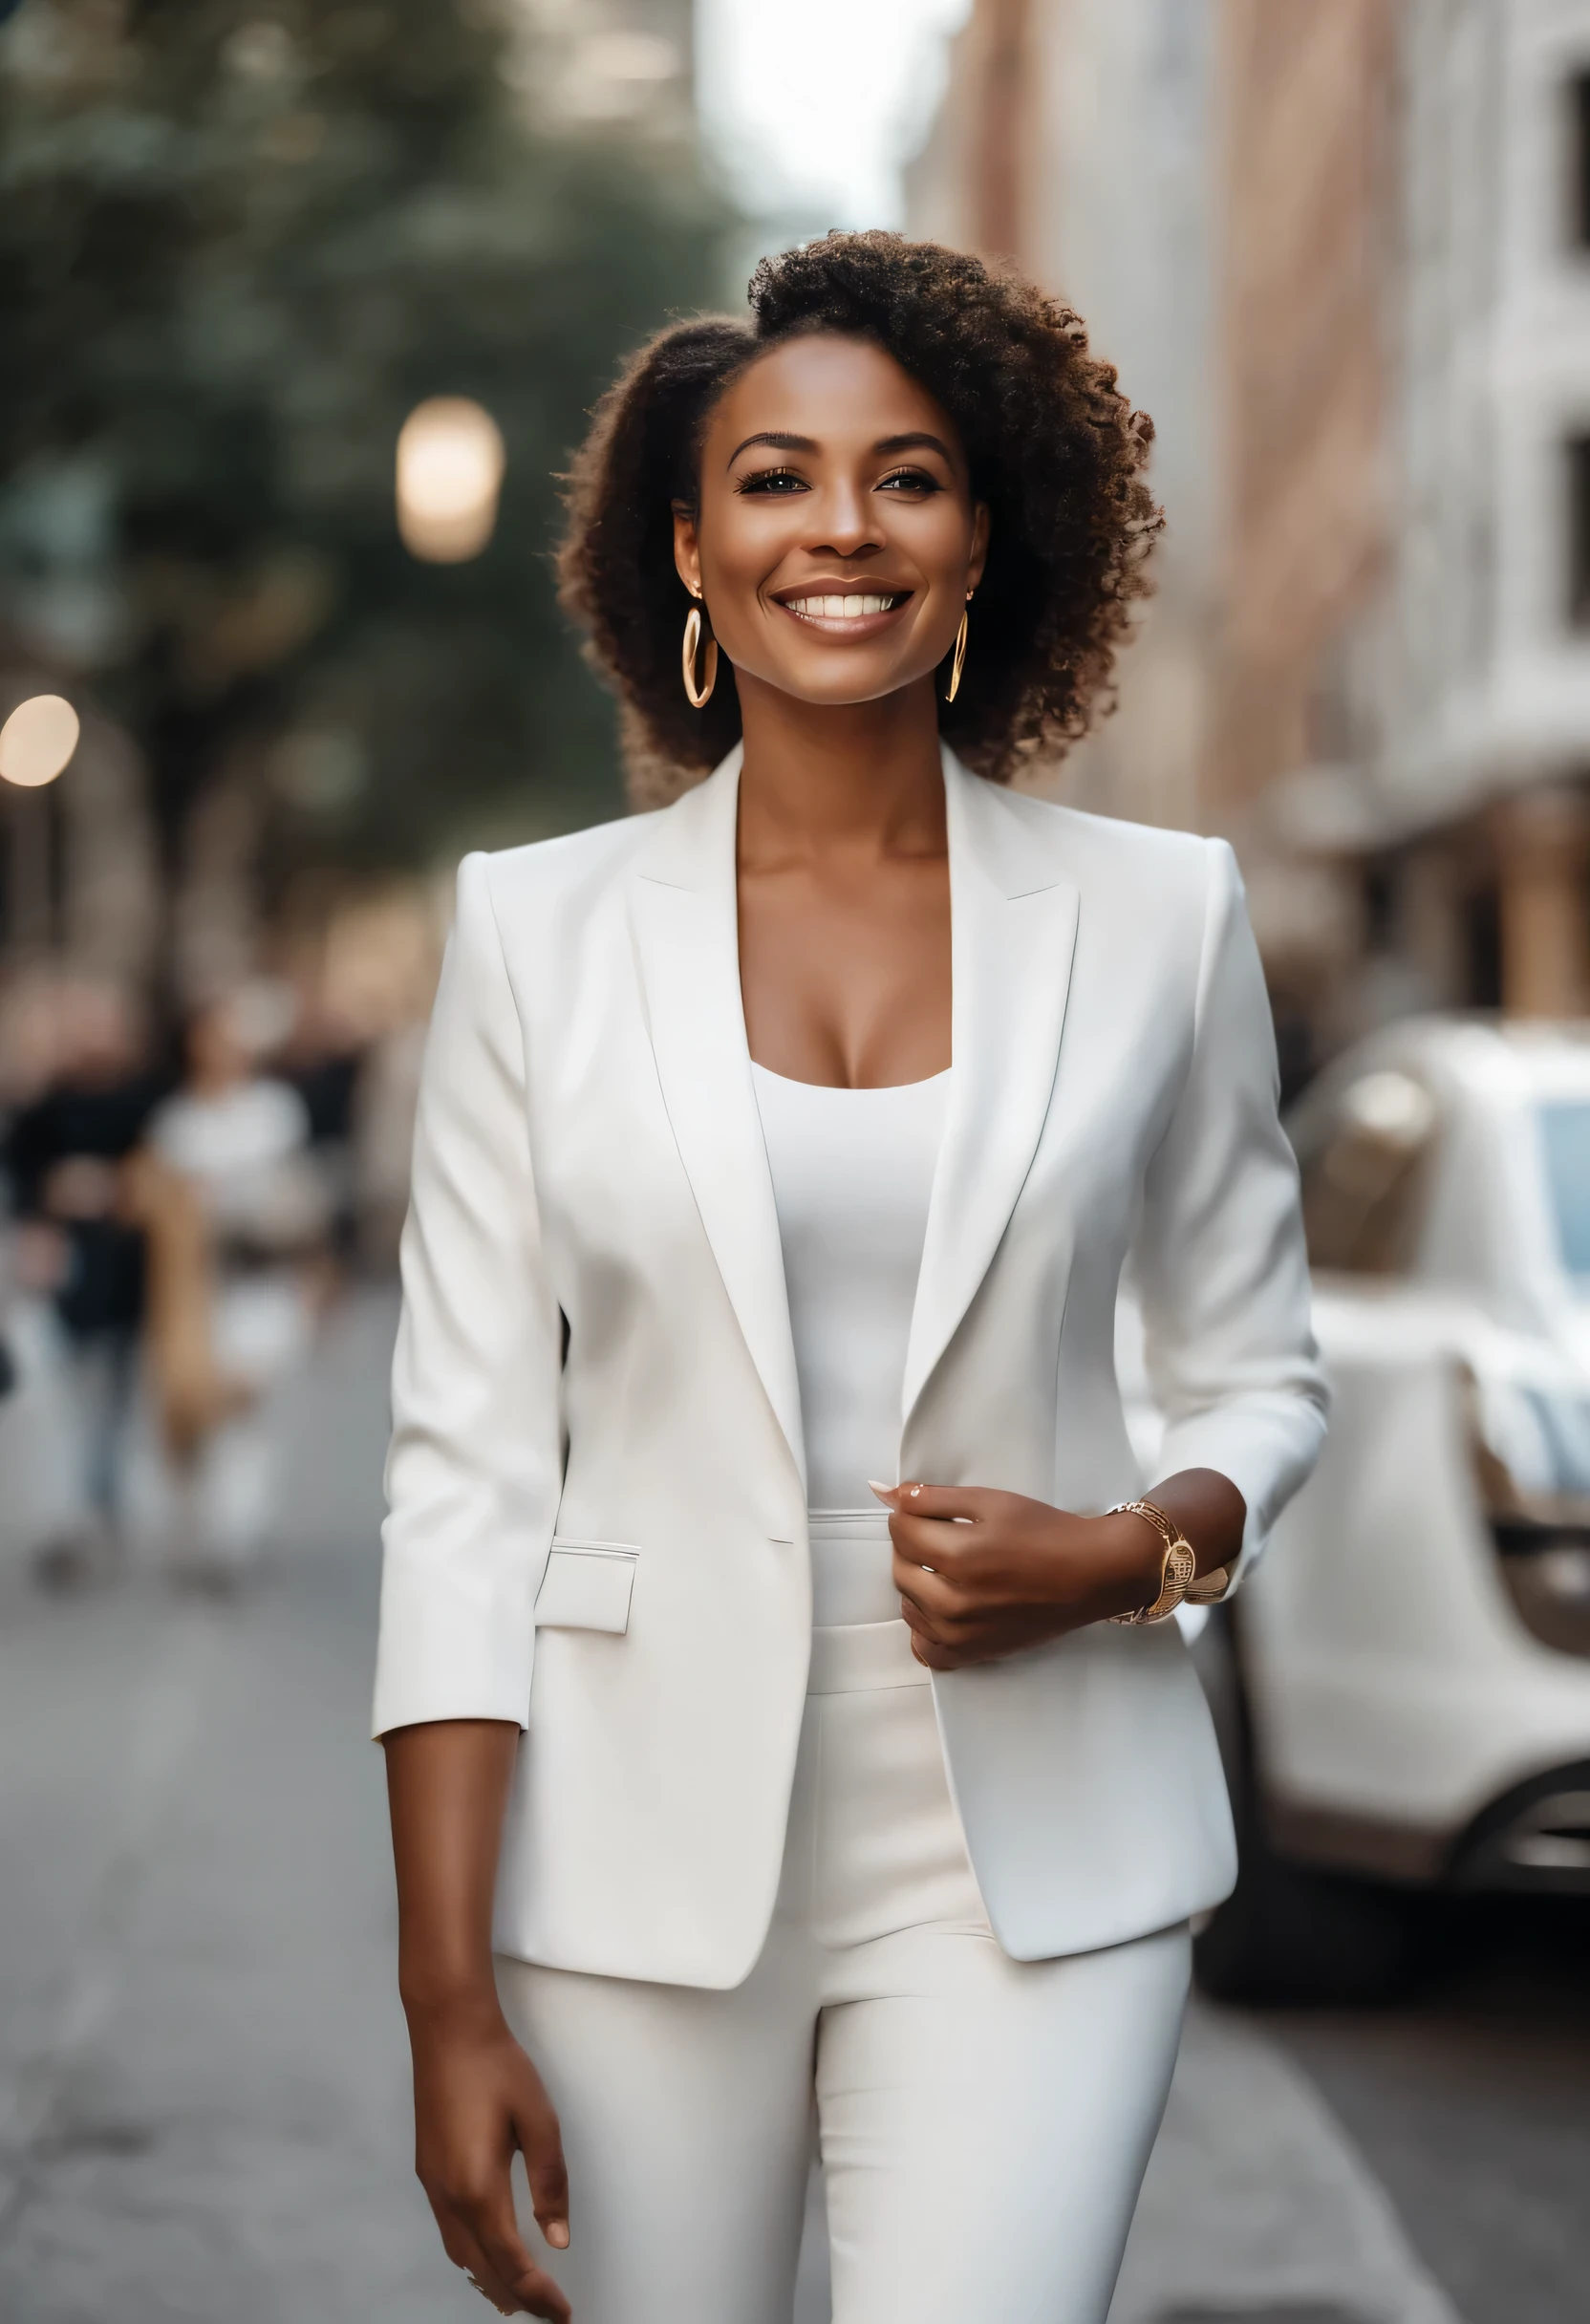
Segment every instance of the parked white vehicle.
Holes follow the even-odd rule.
[[[1368,1991],[1406,1965],[1410,1891],[1590,1890],[1590,1029],[1450,1020],[1408,1020],[1361,1044],[1320,1078],[1291,1115],[1316,1284],[1316,1323],[1335,1390],[1331,1433],[1316,1475],[1282,1518],[1265,1560],[1194,1646],[1224,1733],[1243,1840],[1242,1883],[1199,1941],[1203,1981],[1229,1994]]]

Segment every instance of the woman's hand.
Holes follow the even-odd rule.
[[[498,2011],[487,2006],[475,2012],[409,2012],[415,2081],[416,2168],[436,2217],[446,2252],[502,2314],[525,2313],[568,2324],[570,2305],[555,2282],[535,2263],[519,2234],[512,2202],[510,2173],[514,2149],[523,2152],[537,2222],[548,2243],[557,2249],[568,2246],[568,2185],[557,2119],[538,2074]]]
[[[518,2232],[509,2174],[515,2148],[523,2153],[538,2225],[554,2250],[569,2246],[567,2179],[556,2116],[535,2068],[514,2039],[498,2003],[491,1957],[491,1910],[504,1810],[519,1741],[516,1726],[489,1720],[450,1720],[398,1729],[385,1736],[399,1916],[399,1986],[408,2020],[414,2065],[417,2171],[436,2216],[447,2253],[502,2314],[526,2313],[568,2324],[570,2307],[557,2284],[535,2263]]]
[[[1021,1496],[985,1488],[943,1488],[909,1483],[877,1494],[891,1511],[894,1579],[916,1658],[932,1670],[946,1670],[1006,1657],[1096,1622],[1150,1604],[1159,1595],[1164,1551],[1159,1536],[1145,1519],[1126,1513],[1083,1517]],[[1183,1529],[1197,1554],[1199,1574],[1210,1573],[1237,1555],[1246,1513],[1242,1497],[1231,1481],[1212,1471],[1188,1471],[1153,1488],[1149,1496]]]

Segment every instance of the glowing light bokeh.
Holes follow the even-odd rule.
[[[79,740],[80,722],[76,712],[67,699],[51,693],[29,697],[14,708],[0,728],[0,777],[20,787],[40,787],[55,780],[70,763]]]
[[[411,553],[421,560],[440,563],[463,562],[483,550],[494,531],[505,457],[502,434],[491,415],[471,398],[451,397],[428,398],[411,413],[399,433],[397,449],[397,512],[400,536]]]

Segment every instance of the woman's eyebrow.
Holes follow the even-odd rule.
[[[814,453],[820,448],[814,440],[796,434],[778,431],[763,431],[749,436],[737,446],[725,465],[730,465],[746,449],[756,444],[783,451]]]
[[[872,447],[873,456],[888,458],[909,450],[926,448],[936,452],[954,468],[955,458],[949,446],[935,434],[925,431],[911,431],[879,440]],[[787,452],[815,453],[821,448],[815,440],[798,434],[783,431],[762,431],[749,436],[737,445],[725,464],[729,467],[748,447],[763,446]]]
[[[952,468],[956,463],[950,448],[935,435],[925,430],[895,435],[879,441],[873,447],[874,455],[887,458],[911,449],[928,448],[936,451]]]

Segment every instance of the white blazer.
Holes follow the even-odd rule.
[[[485,1717],[524,1729],[498,1885],[498,1948],[546,1966],[706,1988],[734,1987],[757,1961],[775,1900],[807,1669],[811,1607],[799,1401],[777,1218],[750,1072],[737,961],[737,753],[664,811],[465,863],[423,1070],[396,1367],[376,1725]],[[1207,1465],[1231,1476],[1248,1501],[1245,1563],[1318,1454],[1324,1416],[1292,1155],[1278,1121],[1271,1018],[1233,855],[1223,843],[1091,817],[987,785],[945,754],[953,931],[953,1077],[902,1391],[901,1476],[1006,1488],[1085,1513],[1140,1491],[1113,1368],[1117,1278],[1134,1251],[1154,1386],[1171,1420],[1160,1474]],[[947,1764],[988,1915],[1008,1954],[1035,1959],[1125,1941],[1217,1903],[1235,1879],[1233,1832],[1212,1724],[1176,1625],[1097,1625],[1006,1660],[933,1679]]]

